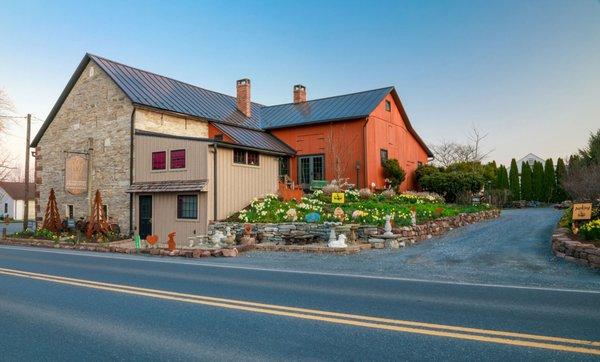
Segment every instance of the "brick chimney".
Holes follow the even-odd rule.
[[[250,84],[250,80],[246,78],[237,81],[237,100],[236,98],[237,109],[243,113],[247,117],[251,117],[251,105]]]
[[[300,84],[298,84],[293,86],[293,102],[295,103],[299,103],[306,102],[306,87]]]

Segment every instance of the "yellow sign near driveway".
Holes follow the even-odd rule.
[[[577,204],[573,204],[573,210],[572,219],[575,220],[587,220],[591,219],[592,207],[592,203],[579,203]]]
[[[341,192],[336,192],[338,193],[332,193],[331,200],[332,203],[341,204],[343,204],[345,201],[345,193]]]

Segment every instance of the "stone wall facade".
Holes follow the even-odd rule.
[[[46,206],[50,190],[54,188],[60,213],[63,219],[66,215],[67,205],[73,205],[74,218],[86,217],[88,213],[88,204],[87,193],[75,196],[65,191],[65,171],[68,152],[86,152],[88,148],[88,138],[93,139],[93,169],[92,186],[93,190],[100,189],[104,203],[108,209],[108,216],[120,225],[122,233],[127,234],[130,228],[130,197],[126,191],[130,182],[130,161],[131,119],[134,108],[129,99],[98,65],[90,61],[44,134],[36,147],[35,171],[36,193],[36,219],[41,222]]]
[[[308,235],[315,235],[315,241],[327,241],[333,227],[337,235],[344,234],[350,241],[353,228],[357,238],[365,242],[384,234],[383,227],[356,224],[324,223],[320,224],[301,222],[290,222],[288,223],[254,223],[252,232],[256,237],[258,242],[278,244],[292,237],[301,238]],[[464,214],[453,217],[442,218],[419,225],[394,228],[393,233],[398,235],[399,239],[413,243],[446,233],[451,229],[493,218],[497,218],[500,214],[500,210],[490,210],[476,213]],[[225,233],[227,227],[240,238],[244,234],[244,223],[222,221],[209,224],[208,236],[218,230]]]
[[[581,242],[573,239],[569,230],[565,228],[558,228],[554,233],[552,237],[552,250],[555,255],[568,261],[574,262],[594,268],[600,268],[600,248],[591,243]]]
[[[182,136],[204,138],[208,138],[208,122],[196,119],[174,116],[169,114],[161,113],[145,109],[141,109],[137,108],[135,112],[135,116],[134,121],[136,130],[139,130],[158,133],[178,136]]]

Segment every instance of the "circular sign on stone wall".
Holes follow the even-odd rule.
[[[81,195],[87,191],[87,159],[80,155],[74,155],[67,158],[66,162],[65,175],[65,188],[67,192],[73,195]]]

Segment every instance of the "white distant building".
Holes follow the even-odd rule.
[[[517,161],[517,164],[519,172],[520,173],[522,169],[522,164],[526,162],[532,167],[533,166],[535,162],[539,162],[543,163],[545,162],[543,159],[532,153],[530,153],[525,156]]]
[[[0,216],[7,216],[13,219],[22,220],[24,213],[25,198],[27,198],[29,204],[28,215],[29,220],[35,220],[35,184],[30,182],[27,196],[25,196],[25,182],[0,182]]]

